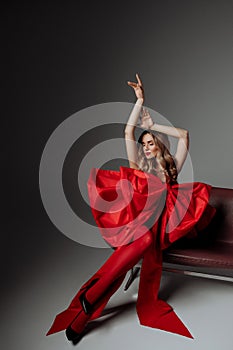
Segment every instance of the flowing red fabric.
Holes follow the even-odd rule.
[[[169,304],[158,298],[162,268],[162,251],[168,247],[174,242],[185,235],[195,236],[197,232],[208,225],[215,213],[216,209],[209,205],[210,185],[198,182],[171,185],[162,182],[159,178],[152,174],[145,173],[141,171],[121,166],[119,171],[112,170],[92,169],[88,182],[88,190],[92,212],[104,240],[112,247],[117,247],[128,244],[137,239],[150,229],[153,233],[154,240],[152,245],[146,251],[143,257],[141,270],[137,304],[136,306],[140,324],[193,338],[191,334]],[[94,276],[87,281],[76,295],[66,310],[57,315],[47,335],[66,329],[82,310],[79,299],[80,294],[96,279],[100,278],[106,272],[102,266]],[[125,274],[120,276],[109,288],[99,303],[95,306],[95,310],[89,319],[95,319],[99,317],[112,294],[118,289],[124,279]]]

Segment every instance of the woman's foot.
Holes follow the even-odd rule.
[[[72,343],[76,344],[80,341],[83,336],[83,332],[85,328],[85,327],[89,320],[94,308],[88,301],[86,298],[85,294],[88,289],[95,283],[97,282],[97,278],[88,285],[88,287],[83,288],[83,290],[79,297],[79,299],[82,309],[78,314],[70,325],[65,331],[66,336],[68,340],[74,342]]]

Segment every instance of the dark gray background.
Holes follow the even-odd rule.
[[[133,102],[135,97],[125,81],[134,79],[136,71],[140,73],[146,88],[146,105],[156,110],[168,119],[173,125],[186,128],[190,131],[191,146],[190,151],[193,163],[195,180],[206,182],[218,187],[233,187],[232,173],[233,85],[233,52],[232,1],[200,0],[165,1],[125,2],[86,2],[82,1],[49,3],[8,2],[2,6],[1,32],[2,36],[2,80],[3,84],[2,121],[2,172],[4,176],[2,184],[2,203],[6,211],[2,237],[2,265],[3,295],[16,295],[20,289],[22,292],[50,266],[66,263],[79,271],[74,258],[77,253],[85,258],[87,253],[96,254],[96,250],[78,245],[61,234],[50,221],[44,209],[40,198],[38,178],[40,159],[46,142],[55,128],[73,113],[92,105],[114,101]]]

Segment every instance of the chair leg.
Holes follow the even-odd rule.
[[[127,291],[130,286],[133,282],[138,276],[139,275],[140,267],[135,267],[130,270],[130,275],[128,279],[124,288],[124,291]]]

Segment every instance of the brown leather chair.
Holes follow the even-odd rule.
[[[197,238],[187,238],[185,237],[179,240],[163,252],[163,271],[182,273],[187,275],[225,280],[233,282],[233,189],[222,188],[218,187],[213,187],[211,193],[210,200],[210,204],[217,209],[216,214],[206,229],[198,233]],[[138,275],[140,270],[140,263],[133,268],[125,287],[125,291]]]

